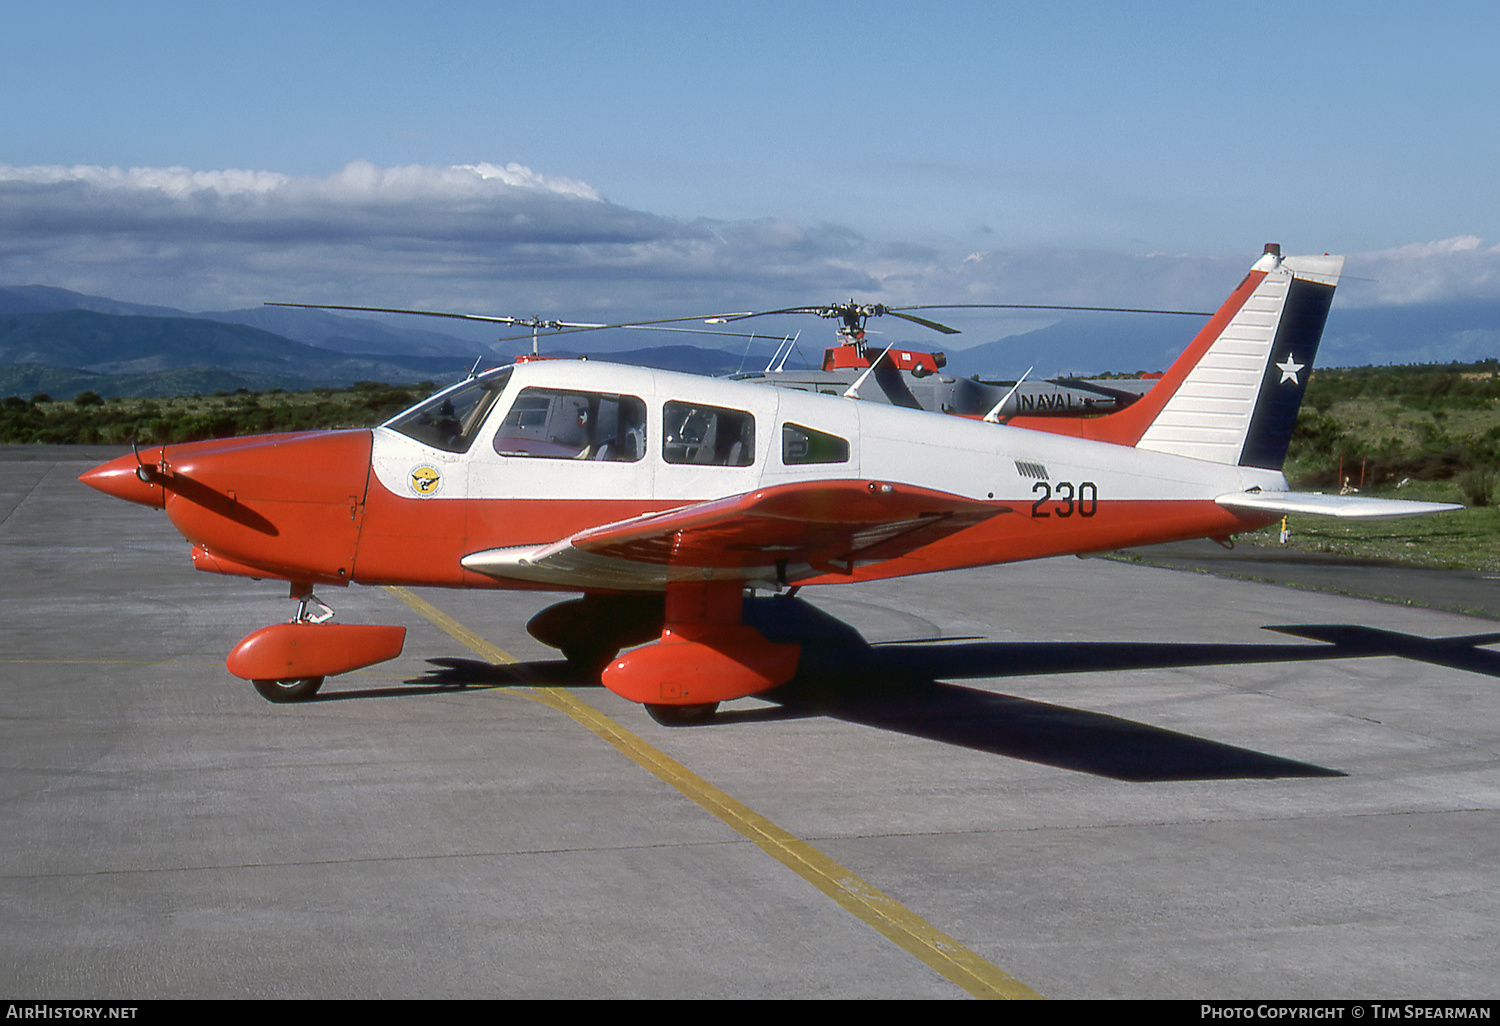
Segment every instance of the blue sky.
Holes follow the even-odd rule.
[[[251,304],[267,299],[435,306],[493,313],[642,316],[819,302],[850,295],[893,302],[1086,302],[1213,306],[1270,240],[1293,252],[1347,252],[1351,263],[1339,302],[1358,305],[1500,298],[1498,13],[1484,4],[543,3],[59,3],[0,8],[0,283],[42,283],[197,310]],[[965,332],[976,343],[1002,329],[988,323]]]

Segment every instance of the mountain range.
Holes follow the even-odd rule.
[[[0,395],[73,394],[86,389],[121,396],[347,385],[363,379],[397,383],[455,380],[480,360],[488,367],[530,347],[522,340],[504,345],[421,326],[318,310],[275,307],[195,313],[92,296],[46,285],[0,287]],[[1186,346],[1200,325],[1198,319],[1079,314],[1065,316],[1047,327],[948,353],[950,373],[1012,379],[1031,365],[1036,376],[1161,370]],[[1385,308],[1333,309],[1317,363],[1323,366],[1471,362],[1500,355],[1500,301]],[[680,345],[628,348],[642,339],[631,331],[568,336],[568,344],[587,338],[590,352],[614,361],[707,374],[760,368],[770,357],[775,341],[736,342],[722,347]],[[831,340],[806,335],[797,356],[814,362]],[[550,356],[577,356],[578,352],[542,335]],[[938,348],[931,339],[900,341],[920,349]]]

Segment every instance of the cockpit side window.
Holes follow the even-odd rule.
[[[382,425],[424,444],[453,453],[465,453],[472,444],[489,411],[509,380],[511,367],[466,381],[455,387],[438,393]]]
[[[669,463],[743,467],[753,463],[755,451],[755,424],[753,415],[744,411],[674,401],[665,403],[663,410],[663,459]]]
[[[499,455],[618,462],[636,462],[645,454],[646,409],[644,402],[635,396],[537,388],[522,389],[494,437],[494,449]]]
[[[844,438],[788,422],[782,426],[782,461],[784,465],[840,463],[848,462],[850,457],[850,443]]]

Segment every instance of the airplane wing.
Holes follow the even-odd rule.
[[[834,480],[773,486],[721,499],[701,502],[591,528],[551,544],[490,549],[464,557],[464,567],[492,577],[563,586],[629,590],[656,590],[675,580],[735,579],[789,582],[830,573],[851,573],[854,565],[895,558],[1009,509],[947,493],[869,480]]]
[[[1284,514],[1307,514],[1352,519],[1391,519],[1417,516],[1465,508],[1458,504],[1440,503],[1291,491],[1283,492],[1255,491],[1226,494],[1215,498],[1219,505],[1234,509],[1244,509]]]

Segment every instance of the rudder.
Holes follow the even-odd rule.
[[[1284,310],[1263,375],[1238,465],[1278,470],[1283,464],[1323,331],[1335,286],[1293,275]]]

